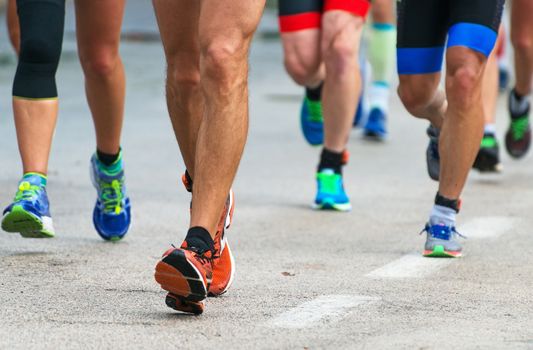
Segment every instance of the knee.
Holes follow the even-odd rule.
[[[408,83],[400,83],[398,90],[398,94],[403,104],[409,113],[414,116],[418,116],[422,114],[426,107],[430,104],[434,94],[434,90],[430,89],[421,88],[421,86]]]
[[[473,92],[481,89],[481,79],[482,73],[480,67],[476,67],[475,65],[464,64],[464,65],[453,66],[448,68],[446,82],[446,92],[450,101],[454,101],[456,105],[470,106],[475,102],[474,98],[478,95]]]
[[[84,71],[86,75],[99,78],[105,78],[112,74],[121,61],[120,56],[118,50],[112,49],[114,50],[86,50],[89,52],[84,52],[80,53],[80,62]]]
[[[54,65],[57,65],[59,61],[61,50],[61,44],[62,43],[50,40],[44,36],[35,35],[24,38],[26,39],[20,42],[20,61],[26,63]]]
[[[315,82],[315,78],[320,67],[320,61],[316,58],[311,56],[307,57],[303,57],[300,55],[290,53],[286,53],[284,61],[285,67],[287,71],[293,80],[298,84],[302,86],[307,86]]]
[[[246,74],[248,65],[247,58],[248,46],[246,41],[241,38],[225,39],[213,40],[201,49],[201,58],[202,66],[201,68],[202,78],[208,82],[212,82],[221,89],[228,90],[245,82],[247,74]]]
[[[519,54],[524,54],[529,56],[533,54],[533,37],[528,33],[512,33],[511,39],[513,46],[514,50]]]
[[[182,91],[191,91],[199,88],[200,84],[200,73],[197,58],[192,59],[188,59],[185,57],[176,56],[168,59],[167,76],[167,82],[170,87]]]
[[[323,53],[324,61],[326,66],[327,74],[338,79],[341,79],[349,74],[355,74],[359,66],[357,54],[357,48],[351,40],[346,40],[346,37],[342,35],[337,35],[330,44],[325,48]]]

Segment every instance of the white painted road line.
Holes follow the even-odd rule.
[[[413,253],[404,256],[390,263],[367,274],[366,277],[379,279],[380,278],[421,278],[426,277],[450,264],[455,259],[447,259],[443,258],[439,259],[435,258],[428,258],[424,257],[419,254]]]
[[[458,228],[458,231],[463,234],[468,238],[479,239],[492,238],[496,238],[512,230],[517,221],[515,218],[503,217],[493,216],[495,217],[481,217],[473,219]]]
[[[322,320],[327,320],[329,325],[339,321],[353,308],[371,302],[379,301],[380,298],[364,296],[350,295],[324,295],[313,300],[302,304],[290,310],[285,312],[268,322],[269,326],[290,329],[295,329],[310,328],[316,325]]]

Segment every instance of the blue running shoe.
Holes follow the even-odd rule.
[[[306,140],[310,145],[317,146],[323,144],[324,134],[322,103],[319,101],[311,101],[309,98],[305,97],[302,104],[301,113],[301,126],[303,134]]]
[[[364,135],[368,138],[379,141],[385,139],[387,133],[386,128],[386,117],[385,112],[378,108],[373,108],[370,113],[366,124],[364,128]]]
[[[442,224],[432,225],[428,223],[421,233],[427,232],[427,238],[423,254],[426,257],[452,257],[450,258],[460,257],[462,253],[462,247],[458,240],[458,237],[465,237],[456,231],[455,227],[449,226]]]
[[[510,73],[508,69],[504,67],[499,67],[499,75],[498,80],[499,89],[502,93],[504,91],[508,88],[510,81]]]
[[[116,162],[108,167],[102,164],[94,153],[91,159],[91,177],[93,184],[97,191],[97,198],[93,214],[93,223],[97,232],[104,240],[117,241],[123,238],[126,234],[129,228],[131,221],[131,212],[130,201],[126,193],[125,179],[122,158],[122,153]]]
[[[13,203],[8,206],[3,212],[2,229],[8,232],[18,232],[22,237],[29,238],[50,238],[54,237],[55,233],[51,216],[49,203],[45,187],[46,185],[46,177],[35,173],[27,173],[21,180]]]
[[[358,127],[361,123],[364,118],[364,111],[363,96],[361,96],[359,100],[354,119],[353,127]]]
[[[331,169],[324,169],[316,174],[318,190],[313,208],[318,209],[325,210],[350,211],[352,207],[349,199],[346,194],[344,189],[342,176],[341,174],[337,174]]]

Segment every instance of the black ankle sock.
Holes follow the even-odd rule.
[[[200,252],[204,252],[208,250],[214,251],[214,242],[209,233],[205,228],[197,226],[198,227],[193,227],[189,229],[187,235],[185,239],[189,248],[196,248]]]
[[[511,118],[514,119],[522,118],[524,115],[529,113],[530,105],[529,100],[529,96],[519,95],[514,88],[511,92],[511,96],[510,98],[509,105],[511,113]]]
[[[435,204],[441,206],[452,209],[458,213],[459,213],[461,205],[461,200],[459,199],[450,199],[443,196],[438,193],[437,192],[435,199]]]
[[[515,89],[512,89],[512,93],[516,99],[516,100],[521,101],[526,97],[525,95],[521,95],[517,93]]]
[[[314,101],[320,101],[321,99],[321,95],[323,83],[321,83],[318,87],[314,88],[310,88],[306,87],[306,96],[309,100]]]
[[[97,149],[97,156],[99,161],[105,165],[108,166],[112,165],[118,159],[120,155],[120,150],[119,148],[119,152],[115,154],[110,154],[102,152],[101,151]]]
[[[336,153],[338,152],[331,151],[325,148],[324,148],[321,154],[320,162],[318,167],[318,171],[325,169],[332,169],[338,174],[342,174],[343,156],[344,152]]]

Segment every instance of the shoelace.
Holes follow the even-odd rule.
[[[193,252],[196,253],[195,258],[203,264],[207,263],[211,263],[214,259],[216,259],[220,257],[216,255],[211,251],[211,256],[206,256],[206,250],[202,251],[198,248],[193,246],[194,247],[190,247],[182,248]],[[174,244],[170,245],[174,248],[176,248]]]
[[[322,108],[322,103],[308,100],[306,101],[309,112],[309,116],[308,119],[313,122],[320,123],[324,122],[323,121]]]
[[[24,181],[20,183],[18,190],[15,196],[15,201],[19,201],[24,200],[31,201],[39,197],[39,192],[43,189],[39,186],[33,185],[30,182]]]
[[[452,227],[451,232],[451,233],[455,234],[464,239],[467,239],[467,237],[458,232],[455,227]],[[431,227],[429,224],[425,224],[427,225],[420,231],[419,235],[420,235],[427,232],[428,234]]]
[[[100,198],[104,206],[104,212],[111,213],[120,214],[122,207],[122,202],[124,197],[122,191],[123,183],[118,180],[114,180],[110,183],[106,182],[100,182],[101,189],[101,193]]]
[[[527,131],[529,127],[529,121],[527,117],[523,117],[512,121],[511,126],[514,141],[515,140],[520,140],[523,138]]]

